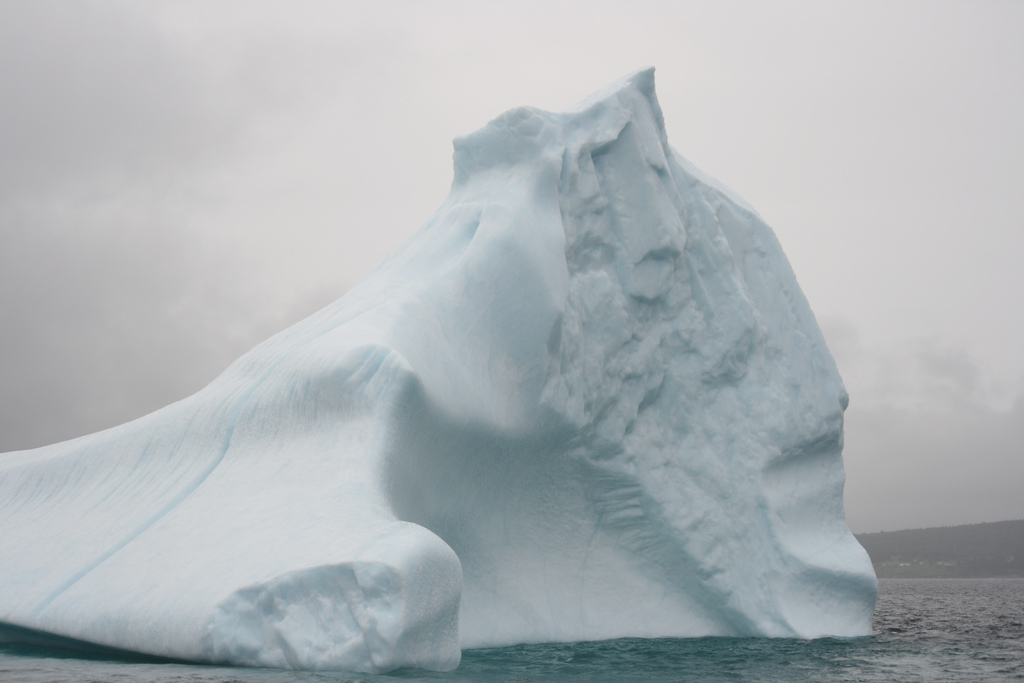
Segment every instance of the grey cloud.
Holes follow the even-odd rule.
[[[846,446],[843,454],[847,476],[845,495],[848,523],[855,532],[863,532],[961,524],[1024,518],[1024,498],[1021,494],[1021,484],[1024,480],[1024,393],[1008,412],[980,406],[953,411],[919,412],[885,409],[858,409],[852,402],[846,416]]]
[[[3,332],[0,343],[0,451],[37,446],[103,428],[140,416],[197,390],[253,344],[337,295],[338,291],[266,292],[255,277],[260,264],[190,225],[205,203],[216,202],[210,179],[235,160],[252,108],[245,99],[220,93],[195,57],[168,43],[151,15],[111,3],[6,3],[0,10],[0,301]]]
[[[209,158],[231,142],[237,122],[214,95],[210,81],[170,45],[151,20],[142,14],[112,5],[87,2],[28,2],[4,4],[0,26],[0,88],[4,103],[0,110],[0,195],[5,201],[39,199],[77,189],[88,194],[118,192],[122,183],[137,184],[141,178],[173,180],[174,171]]]
[[[860,407],[905,410],[957,411],[976,404],[1006,410],[1023,387],[1019,381],[992,373],[979,361],[979,357],[958,346],[933,337],[923,337],[907,340],[886,340],[885,345],[865,343],[856,327],[847,319],[831,316],[820,319],[820,325],[850,393],[852,402]]]
[[[140,233],[123,225],[98,229],[86,224],[58,236],[42,230],[25,230],[6,236],[0,256],[0,301],[4,331],[0,343],[0,451],[36,446],[114,425],[155,410],[202,387],[235,358],[262,339],[334,298],[327,292],[282,307],[272,301],[262,310],[256,298],[238,286],[236,269],[222,267],[215,252],[199,250],[184,234],[171,230]]]
[[[1024,386],[1010,386],[1012,401],[996,400],[991,386],[998,378],[987,378],[976,359],[966,350],[925,338],[896,348],[878,349],[864,343],[856,327],[848,319],[823,317],[821,326],[852,398],[846,414],[844,459],[847,476],[845,496],[848,523],[857,533],[1024,518],[1024,499],[1019,490],[1024,477]]]

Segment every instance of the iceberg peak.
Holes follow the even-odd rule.
[[[652,66],[622,78],[561,113],[554,113],[530,107],[522,107],[510,110],[497,117],[482,129],[454,140],[455,186],[465,183],[471,175],[493,169],[511,167],[529,160],[560,160],[565,148],[586,145],[596,147],[613,142],[629,121],[641,116],[662,148],[668,148],[663,116],[654,88],[654,70]]]

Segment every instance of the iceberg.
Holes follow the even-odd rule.
[[[843,505],[843,413],[849,399],[814,317],[773,232],[746,202],[690,164],[668,145],[651,69],[633,73],[563,113],[517,108],[454,143],[454,179],[449,197],[416,235],[340,300],[255,347],[199,393],[127,424],[62,443],[0,456],[0,624],[98,645],[183,660],[268,667],[383,672],[401,667],[452,670],[463,648],[628,637],[751,636],[808,638],[869,635],[877,588],[871,563],[846,526]]]

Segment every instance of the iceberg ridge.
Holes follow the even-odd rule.
[[[270,667],[383,672],[406,666],[449,671],[459,664],[460,648],[637,636],[853,636],[869,634],[877,586],[870,561],[844,523],[842,450],[846,392],[815,320],[773,232],[747,204],[694,168],[668,145],[651,68],[626,77],[562,114],[516,108],[455,143],[453,189],[441,208],[405,245],[337,302],[256,347],[201,392],[138,420],[72,441],[0,456],[0,621],[111,647],[182,659]]]

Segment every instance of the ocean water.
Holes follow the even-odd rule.
[[[529,645],[464,652],[461,667],[447,675],[411,670],[380,676],[203,666],[106,655],[92,655],[24,645],[0,645],[0,683],[58,683],[62,682],[119,683],[256,683],[357,681],[477,683],[517,682],[717,681],[856,682],[962,682],[1024,680],[1024,579],[894,579],[881,581],[873,636],[854,639],[823,639],[814,641],[722,638],[640,640],[636,639],[567,644]]]

